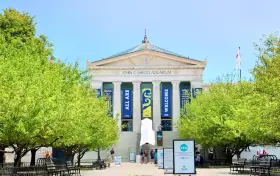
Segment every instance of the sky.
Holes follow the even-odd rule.
[[[24,12],[28,12],[31,16],[35,16],[37,35],[43,34],[47,36],[50,42],[54,44],[54,55],[67,63],[72,63],[79,61],[81,69],[86,69],[86,60],[95,61],[112,55],[140,44],[144,36],[144,31],[146,28],[148,38],[151,44],[155,45],[187,57],[202,61],[207,57],[207,64],[204,74],[204,81],[208,82],[214,79],[218,76],[233,72],[235,68],[235,58],[237,53],[238,47],[240,47],[241,59],[242,77],[250,78],[250,72],[256,63],[258,54],[254,47],[254,43],[259,43],[263,35],[268,35],[279,31],[280,27],[279,19],[280,15],[278,11],[280,4],[280,0],[226,0],[143,0],[139,1],[123,0],[101,0],[103,1],[92,0],[0,0],[0,8],[14,8],[19,11]]]

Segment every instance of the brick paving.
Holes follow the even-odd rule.
[[[111,167],[104,170],[96,170],[84,171],[82,172],[82,176],[164,176],[164,172],[162,169],[158,169],[155,165],[151,164],[147,164],[129,163],[122,163],[122,165],[120,166],[114,166],[114,164],[111,164]],[[227,169],[214,169],[210,168],[212,169],[197,169],[197,176],[232,176],[233,174],[229,174],[229,168]],[[171,175],[173,174],[166,174],[166,176]],[[239,176],[238,174],[234,174],[234,175],[235,176]],[[243,174],[242,174],[242,176],[247,176]]]

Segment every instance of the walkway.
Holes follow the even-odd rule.
[[[115,166],[112,164],[110,168],[103,170],[98,170],[84,171],[82,172],[82,176],[164,176],[164,171],[161,169],[159,169],[152,164],[148,164],[128,163],[122,163],[122,165],[120,166]],[[197,176],[229,176],[232,174],[229,174],[229,169],[197,169]],[[166,176],[170,175],[171,176],[173,174],[167,174]],[[234,176],[239,176],[236,174],[234,174]],[[245,176],[244,173],[243,176]]]

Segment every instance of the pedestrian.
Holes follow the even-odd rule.
[[[114,160],[114,156],[115,152],[113,147],[110,151],[111,156],[112,160],[113,163]]]
[[[200,154],[201,153],[197,152],[196,161],[196,166],[199,167],[200,165],[200,161],[201,157],[200,159]]]
[[[154,161],[154,154],[153,147],[150,152],[151,165]]]
[[[154,156],[154,164],[157,164],[158,158],[158,154],[157,149],[155,149]]]
[[[141,160],[141,164],[145,163],[144,162],[144,153],[142,148],[140,152]]]

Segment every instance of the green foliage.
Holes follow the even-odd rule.
[[[31,149],[37,148],[43,146],[58,146],[82,148],[88,150],[98,148],[108,148],[118,140],[118,127],[115,120],[107,117],[107,113],[106,102],[104,98],[97,99],[95,91],[89,87],[90,80],[87,72],[79,71],[77,62],[75,65],[65,64],[59,60],[52,62],[49,61],[49,57],[55,58],[52,55],[52,44],[48,42],[47,38],[42,35],[38,38],[35,37],[35,25],[33,19],[27,13],[20,13],[12,9],[5,9],[3,15],[0,14],[0,127],[0,144],[13,147],[20,157]]]
[[[253,143],[264,144],[274,144],[280,140],[280,123],[279,119],[280,115],[280,68],[280,43],[279,38],[275,35],[270,35],[262,40],[262,45],[255,45],[259,52],[258,56],[259,60],[253,70],[254,82],[234,82],[234,77],[228,76],[224,79],[218,79],[218,81],[210,86],[209,90],[200,95],[185,107],[188,113],[181,117],[179,125],[179,133],[181,138],[191,138],[196,139],[198,143],[207,147],[222,148],[230,149],[232,154],[239,154],[244,148]]]

